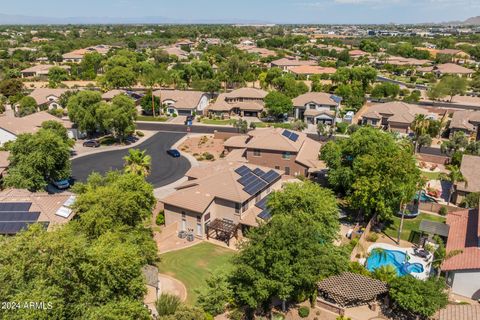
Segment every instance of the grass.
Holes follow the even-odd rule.
[[[404,219],[403,230],[402,228],[401,239],[409,242],[411,231],[419,231],[419,225],[422,220],[427,220],[444,223],[446,219],[443,217],[433,215],[421,212],[416,218],[412,219]],[[384,233],[394,239],[396,240],[401,218],[396,216],[392,217],[392,222],[384,231]]]
[[[158,266],[160,272],[171,276],[183,282],[187,289],[187,303],[191,305],[195,304],[198,294],[194,291],[203,287],[207,278],[209,277],[211,273],[217,270],[228,270],[233,267],[230,261],[234,253],[233,251],[207,242],[203,242],[195,246],[177,251],[167,253],[160,255],[161,261]]]
[[[440,172],[428,172],[422,171],[422,176],[423,176],[429,180],[439,180]]]
[[[137,117],[137,121],[145,121],[160,122],[164,122],[168,120],[168,117],[160,116],[161,117],[146,116],[142,115],[138,115]]]
[[[234,123],[236,121],[232,119],[227,119],[223,120],[219,119],[211,119],[205,118],[200,121],[204,124],[217,125],[230,125]]]
[[[273,123],[259,122],[255,122],[256,127],[259,128],[264,128],[272,126],[275,128],[279,128],[290,129],[292,128],[292,125],[289,123]]]

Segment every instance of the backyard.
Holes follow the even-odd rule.
[[[401,239],[406,241],[410,241],[410,235],[412,231],[419,231],[419,225],[422,220],[427,220],[444,223],[445,222],[445,218],[441,216],[434,215],[421,212],[416,218],[412,219],[404,219],[403,227],[401,235]],[[394,216],[391,223],[387,227],[384,231],[386,235],[394,239],[398,238],[397,237],[399,227],[401,218],[396,216]]]
[[[166,274],[180,280],[187,287],[187,303],[191,305],[195,304],[197,297],[195,290],[199,289],[204,285],[206,280],[213,272],[229,270],[232,266],[230,260],[234,253],[231,249],[224,248],[207,242],[203,242],[192,247],[177,251],[166,253],[159,256],[161,261],[158,265],[160,273]]]

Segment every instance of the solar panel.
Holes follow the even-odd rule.
[[[10,212],[15,211],[19,211],[24,212],[29,211],[30,208],[32,203],[30,202],[4,202],[0,203],[0,211],[6,211]]]
[[[266,204],[267,204],[268,197],[264,197],[264,198],[260,200],[260,201],[255,204],[255,206],[263,210],[267,209],[266,208]]]
[[[256,175],[251,172],[249,172],[243,176],[239,179],[238,178],[238,182],[244,186],[245,186],[251,183],[257,179],[259,179]]]
[[[281,176],[275,171],[273,170],[268,171],[268,172],[261,176],[261,178],[269,183],[271,183],[276,180],[276,179]]]
[[[235,172],[241,176],[243,176],[249,172],[251,172],[251,170],[247,167],[243,165],[243,166],[240,167],[235,170]]]
[[[299,135],[295,133],[291,133],[290,137],[288,138],[294,142],[296,142],[299,136]]]
[[[265,220],[269,220],[271,218],[271,214],[266,210],[263,211],[259,214],[257,216],[262,219]]]
[[[259,179],[255,181],[243,188],[244,191],[251,195],[253,195],[260,191],[261,190],[266,186],[268,185],[266,182],[260,179]]]
[[[40,216],[40,212],[20,212],[16,211],[14,212],[10,212],[2,211],[4,212],[0,212],[0,222],[36,222]]]
[[[253,170],[253,174],[254,173],[258,176],[260,176],[264,174],[265,172],[259,168],[257,168]]]
[[[30,225],[36,222],[0,222],[0,235],[13,235],[23,230],[27,229],[29,225]],[[49,224],[49,222],[39,222],[46,228],[47,228]]]
[[[288,130],[284,130],[282,134],[284,136],[288,138],[290,138],[291,132]]]

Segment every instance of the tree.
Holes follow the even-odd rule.
[[[232,301],[233,297],[233,293],[230,282],[225,274],[212,274],[212,276],[206,280],[206,289],[199,292],[198,300],[197,304],[205,311],[210,314],[214,316],[224,313],[228,304]]]
[[[461,77],[453,75],[447,75],[443,77],[436,85],[432,87],[428,94],[431,99],[436,99],[441,98],[445,96],[450,96],[450,103],[455,95],[465,94],[467,87],[467,80]]]
[[[50,130],[56,133],[56,135],[60,137],[62,140],[71,146],[73,146],[73,142],[68,136],[68,131],[60,122],[53,120],[47,120],[49,121],[45,121],[41,124],[41,128],[45,130]]]
[[[360,109],[363,105],[365,101],[365,92],[359,84],[340,84],[335,90],[335,94],[342,98],[342,103],[347,107],[352,110],[356,111]]]
[[[469,138],[465,135],[465,133],[461,131],[456,131],[453,135],[449,140],[445,141],[441,144],[441,151],[444,153],[450,154],[453,152],[462,151],[467,147],[469,142]]]
[[[349,138],[328,142],[322,149],[320,155],[329,168],[329,182],[334,189],[346,195],[353,207],[360,209],[368,216],[378,214],[381,219],[388,219],[393,213],[399,209],[401,202],[410,201],[413,197],[421,180],[420,172],[410,151],[397,144],[392,136],[384,132],[368,127],[363,127],[354,132]]]
[[[82,217],[80,224],[87,235],[93,237],[97,237],[117,227],[122,226],[136,227],[145,219],[151,216],[155,200],[153,196],[153,187],[145,181],[143,176],[130,173],[109,172],[103,177],[98,174],[91,174],[86,184],[80,183],[75,185],[74,188],[78,195],[74,205],[74,210]]]
[[[233,125],[237,130],[240,133],[246,133],[248,129],[248,124],[246,120],[239,119],[235,121]]]
[[[84,90],[77,93],[68,100],[67,109],[68,107],[68,113],[70,120],[76,124],[81,131],[85,131],[89,134],[91,134],[102,128],[103,120],[100,113],[98,111],[102,100],[100,92]]]
[[[319,122],[318,124],[317,122],[317,131],[318,135],[322,136],[325,135],[326,131],[326,125],[323,123]]]
[[[398,95],[400,93],[400,89],[399,85],[387,82],[383,82],[383,83],[375,85],[373,89],[372,88],[371,96],[375,98],[388,98],[395,99]]]
[[[396,268],[392,265],[388,264],[389,265],[384,265],[374,270],[373,274],[373,277],[384,282],[389,283],[394,280],[397,276],[397,272]]]
[[[135,125],[134,124],[134,120],[136,119],[137,113],[133,99],[125,95],[117,95],[112,100],[110,104],[103,104],[99,109],[100,118],[103,119],[102,127],[112,132],[114,136],[119,138],[121,143],[124,137],[129,133],[134,132]]]
[[[8,79],[0,82],[0,94],[1,94],[8,98],[15,96],[23,92],[24,86],[22,81],[18,79]]]
[[[446,291],[446,286],[444,280],[429,279],[425,281],[417,279],[412,276],[396,277],[390,284],[389,294],[393,302],[405,312],[410,319],[421,317],[426,319],[434,315],[436,311],[445,307],[448,302],[448,295]]]
[[[305,214],[310,218],[313,223],[318,224],[317,236],[321,242],[332,242],[337,236],[339,228],[338,217],[338,207],[335,197],[331,191],[309,181],[301,183],[294,183],[286,184],[281,191],[276,191],[270,194],[267,205],[272,215],[291,215],[296,217],[302,219],[301,215]]]
[[[68,72],[65,68],[57,67],[52,67],[48,72],[49,87],[54,88],[55,88],[63,81],[68,80]]]
[[[429,135],[425,134],[416,138],[415,143],[416,141],[416,151],[419,152],[420,152],[421,148],[425,146],[430,146],[432,142],[432,137]]]
[[[288,300],[308,296],[316,290],[316,282],[325,277],[344,271],[348,265],[346,254],[342,249],[331,244],[314,241],[319,233],[318,224],[302,221],[296,216],[288,214],[275,214],[268,224],[263,224],[248,233],[249,241],[242,244],[240,251],[234,260],[234,269],[231,275],[231,281],[235,302],[240,306],[246,306],[252,310],[271,302],[272,298],[279,297],[283,302],[283,309]]]
[[[123,158],[125,162],[124,169],[126,173],[130,173],[143,176],[147,176],[150,172],[151,168],[151,156],[145,154],[145,150],[142,151],[138,149],[129,149],[129,154]]]
[[[96,78],[97,74],[101,69],[103,60],[105,59],[104,56],[97,52],[93,52],[85,54],[79,66],[81,73],[80,75],[82,80],[93,80]]]
[[[274,91],[268,93],[265,99],[265,105],[271,115],[278,117],[291,112],[293,109],[293,104],[291,99],[282,93]]]
[[[103,82],[106,88],[112,89],[113,88],[128,88],[134,85],[137,81],[137,77],[135,73],[129,68],[121,66],[116,66],[107,70],[104,76]]]
[[[297,120],[292,123],[292,130],[297,131],[302,131],[307,128],[307,124],[303,121],[301,120]]]
[[[8,174],[4,179],[5,186],[16,188],[23,188],[35,191],[42,189],[52,180],[56,181],[68,178],[71,174],[70,151],[70,144],[63,139],[58,133],[50,129],[42,129],[34,134],[21,134],[17,138],[8,148],[10,152],[10,164]]]
[[[448,175],[444,173],[440,174],[439,179],[443,181],[447,181],[450,182],[449,194],[448,199],[448,205],[450,204],[453,193],[455,189],[455,185],[460,182],[464,182],[467,186],[468,182],[461,172],[459,166],[449,165],[446,167],[449,171]]]
[[[25,96],[18,102],[17,111],[18,116],[22,117],[28,115],[35,113],[37,110],[37,104],[34,98],[29,96]]]
[[[472,193],[468,193],[462,201],[460,205],[463,207],[468,208],[478,208],[480,200],[480,192],[470,192]]]
[[[140,105],[144,114],[151,115],[160,115],[161,109],[161,104],[160,97],[154,95],[152,91],[150,90],[146,92],[146,94],[141,98],[140,103]]]

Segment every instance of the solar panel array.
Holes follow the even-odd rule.
[[[4,202],[0,204],[0,234],[5,235],[13,235],[23,230],[27,229],[29,225],[37,222],[41,212],[29,212],[32,202]],[[41,222],[44,226],[48,226],[48,222]]]
[[[273,170],[271,170],[261,176],[261,178],[269,183],[271,183],[276,180],[276,179],[280,177],[280,173],[279,175],[276,171]]]
[[[272,170],[265,172],[259,168],[255,168],[254,170],[249,169],[247,166],[243,165],[234,171],[241,176],[237,181],[244,186],[243,190],[249,194],[253,195],[257,193],[277,179],[280,175],[276,171]]]
[[[271,218],[271,214],[267,211],[269,210],[263,210],[260,214],[256,215],[260,218],[264,220],[269,220]]]
[[[240,167],[235,170],[235,172],[241,176],[243,176],[248,173],[252,171],[246,166],[244,165]]]
[[[265,172],[259,168],[257,168],[253,170],[253,174],[254,173],[258,176],[260,176],[264,174]]]
[[[257,176],[256,179],[252,182],[243,188],[244,191],[251,195],[254,195],[260,191],[269,184]]]
[[[284,136],[291,140],[291,141],[296,142],[299,137],[299,135],[295,133],[288,130],[284,130],[282,134]]]

